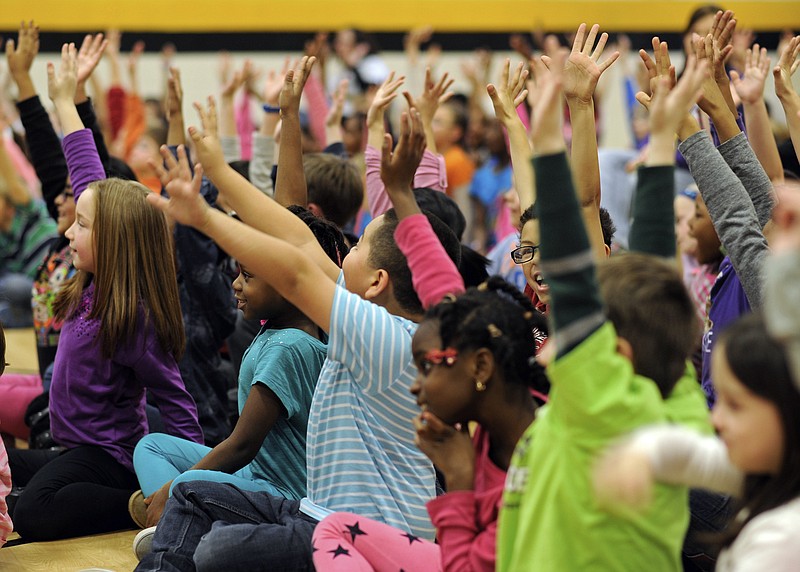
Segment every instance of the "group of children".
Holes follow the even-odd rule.
[[[233,110],[229,91],[195,106],[202,126],[184,129],[180,75],[173,69],[167,82],[167,143],[146,164],[152,190],[114,170],[84,86],[109,43],[99,35],[62,48],[60,65],[48,64],[48,89],[63,137],[60,144],[27,74],[39,45],[36,26],[24,24],[8,55],[33,164],[60,235],[41,262],[34,307],[46,308],[54,334],[40,339],[43,376],[50,365],[49,414],[53,449],[0,449],[0,540],[12,524],[23,540],[46,540],[140,527],[134,546],[141,570],[584,570],[697,570],[707,554],[719,554],[717,570],[791,570],[800,555],[792,534],[800,516],[800,449],[794,416],[800,411],[800,321],[792,282],[800,268],[800,194],[774,166],[778,148],[763,137],[764,61],[754,46],[742,70],[725,72],[736,23],[730,12],[712,9],[693,19],[684,69],[678,80],[665,43],[654,37],[652,54],[640,52],[648,76],[636,98],[647,111],[648,149],[638,170],[626,252],[610,254],[614,223],[601,204],[595,105],[597,82],[621,54],[604,55],[609,35],[581,23],[568,50],[551,45],[527,66],[502,65],[500,80],[485,87],[494,109],[499,142],[488,136],[487,178],[508,177],[519,240],[502,254],[520,268],[524,285],[488,276],[482,252],[490,237],[462,244],[465,218],[447,190],[451,167],[438,151],[449,122],[476,109],[452,107],[449,75],[425,74],[421,94],[409,94],[393,137],[384,114],[406,78],[379,73],[379,58],[343,40],[334,44],[359,86],[372,85],[362,122],[367,134],[363,175],[371,219],[355,237],[349,215],[338,217],[336,185],[356,193],[352,159],[303,156],[314,130],[303,123],[326,103],[313,55],[307,55],[264,89],[264,124],[253,140],[249,166],[231,161]],[[211,360],[232,330],[249,340],[238,367],[238,419],[228,436],[214,420],[219,367]],[[699,191],[689,233],[695,252],[675,250],[675,138]],[[700,554],[684,540],[697,526],[699,488],[738,498],[714,542]],[[785,46],[774,74],[793,140],[800,144],[800,97],[790,83],[800,52],[798,36]],[[330,153],[348,155],[344,114],[347,84],[341,83],[324,120]],[[722,246],[681,273],[675,261],[704,249],[703,219],[709,240]],[[279,125],[279,151],[274,178],[270,146]],[[712,272],[706,265],[716,263],[713,288],[693,287]],[[704,496],[704,501],[727,508],[727,496]],[[569,154],[565,134],[565,102],[569,112]],[[480,208],[473,223],[494,215]],[[247,68],[230,83],[246,84]],[[741,101],[750,138],[742,130]]]

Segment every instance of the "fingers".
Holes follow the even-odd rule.
[[[581,53],[585,42],[586,28],[586,23],[581,23],[578,28],[576,32],[575,38],[573,42],[571,53]]]
[[[599,24],[594,24],[591,28],[589,32],[582,50],[584,54],[591,57],[592,50],[592,46],[593,46],[599,31]]]
[[[649,110],[651,104],[652,98],[644,92],[641,91],[636,93],[635,97],[638,102],[644,107]]]

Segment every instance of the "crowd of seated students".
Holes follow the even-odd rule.
[[[569,37],[536,37],[537,52],[519,35],[510,44],[525,59],[501,61],[492,75],[491,56],[482,50],[459,69],[442,69],[430,28],[412,30],[405,39],[407,69],[389,70],[372,36],[353,30],[313,37],[301,58],[261,77],[250,61],[238,70],[224,57],[218,93],[186,114],[180,70],[170,64],[175,47],[164,48],[164,76],[140,77],[141,41],[135,44],[123,69],[120,33],[90,34],[47,63],[47,78],[30,75],[39,50],[39,27],[25,21],[5,51],[12,88],[0,95],[0,374],[9,360],[1,328],[34,328],[39,372],[0,376],[0,547],[13,529],[24,541],[51,540],[136,528],[137,570],[285,569],[290,570],[793,570],[800,557],[795,531],[800,518],[800,314],[795,284],[800,273],[800,189],[797,159],[800,142],[800,96],[791,79],[800,62],[800,36],[783,35],[774,62],[727,10],[709,4],[691,13],[680,47],[655,38],[635,58],[624,35],[612,40],[598,25],[581,24]],[[619,103],[637,149],[618,151],[599,148],[598,117]],[[769,74],[786,117],[787,142],[776,140],[764,95]],[[623,102],[608,101],[613,68],[621,69]],[[106,59],[109,84],[95,70]],[[469,90],[453,92],[460,72]]]

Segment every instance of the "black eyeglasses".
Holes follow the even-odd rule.
[[[522,264],[531,261],[539,247],[539,245],[523,245],[511,251],[510,256],[515,264]]]

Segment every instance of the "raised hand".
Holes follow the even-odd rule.
[[[127,67],[131,86],[131,90],[135,93],[139,93],[138,84],[138,65],[142,54],[145,52],[145,42],[140,40],[135,43],[128,56]]]
[[[565,147],[562,130],[563,115],[562,111],[563,75],[564,64],[569,53],[565,50],[559,50],[555,55],[550,57],[550,63],[549,67],[541,58],[533,58],[532,63],[532,71],[539,96],[533,108],[533,122],[531,132],[531,138],[536,154],[548,154],[563,151]]]
[[[18,40],[16,46],[13,38],[6,41],[6,57],[10,73],[15,78],[21,75],[25,75],[29,74],[32,64],[39,50],[39,28],[35,25],[33,19],[28,23],[22,22],[18,34]]]
[[[225,74],[225,81],[223,82],[220,96],[223,98],[232,99],[236,93],[245,83],[245,75],[243,70],[237,70],[230,74]]]
[[[226,166],[224,155],[218,136],[218,127],[216,103],[211,95],[208,99],[207,109],[195,101],[194,106],[201,120],[202,132],[193,126],[189,128],[189,135],[194,143],[196,154],[206,173],[211,177],[217,170]]]
[[[395,72],[391,71],[387,78],[377,90],[373,98],[367,114],[367,126],[371,127],[379,124],[382,132],[383,130],[383,119],[385,111],[389,105],[397,96],[397,90],[405,82],[405,76],[400,76],[395,80]]]
[[[48,81],[48,93],[51,100],[55,103],[63,102],[67,101],[72,104],[74,98],[77,84],[77,75],[78,71],[77,56],[77,51],[74,43],[70,43],[62,45],[61,58],[61,62],[57,72],[53,63],[48,63],[47,67]]]
[[[661,41],[657,36],[652,38],[653,54],[652,59],[643,48],[638,52],[644,64],[649,80],[649,94],[653,93],[658,82],[663,78],[668,79],[671,85],[675,85],[676,81],[676,74],[674,65],[671,64],[667,43]]]
[[[722,107],[727,105],[727,99],[720,86],[715,79],[715,70],[720,60],[719,56],[719,51],[715,49],[712,35],[710,33],[704,37],[698,36],[693,37],[693,45],[695,52],[695,56],[698,61],[707,61],[711,72],[707,77],[703,83],[703,95],[698,104],[708,115],[713,117],[715,111]],[[730,89],[727,83],[727,75],[725,88],[730,95]]]
[[[777,96],[781,101],[798,98],[798,94],[794,89],[792,83],[792,76],[800,65],[798,58],[800,54],[800,36],[795,36],[788,41],[782,51],[777,65],[773,70],[773,76],[775,84],[775,91]]]
[[[104,35],[101,33],[93,35],[87,34],[84,39],[78,52],[78,83],[83,85],[87,81],[102,58],[104,52],[108,45],[108,40],[104,39]]]
[[[192,176],[185,147],[181,145],[177,149],[178,161],[169,151],[166,146],[162,146],[160,150],[165,166],[153,161],[149,163],[156,171],[170,199],[151,192],[147,198],[149,203],[163,212],[171,219],[179,223],[197,228],[202,230],[210,217],[210,207],[200,193],[203,169],[200,165],[196,166],[194,176]]]
[[[275,107],[279,106],[280,98],[280,94],[283,88],[285,77],[289,69],[290,63],[290,58],[286,56],[283,67],[281,72],[272,69],[267,72],[263,90],[263,100],[265,104]]]
[[[424,153],[426,145],[426,140],[421,115],[416,109],[412,108],[401,115],[400,126],[400,136],[396,148],[392,152],[392,135],[386,134],[383,141],[381,161],[381,178],[391,198],[395,191],[411,191],[414,176]]]
[[[516,109],[526,99],[528,92],[526,85],[529,73],[521,61],[516,67],[513,74],[510,73],[510,60],[506,59],[501,71],[500,82],[496,85],[490,83],[487,87],[487,91],[492,101],[497,119],[506,124],[510,121],[515,121],[518,117]]]
[[[754,44],[752,49],[748,49],[745,57],[744,78],[735,70],[731,70],[731,79],[733,86],[742,102],[746,104],[752,104],[757,102],[763,98],[764,87],[770,68],[771,61],[767,54],[766,48],[760,48],[759,44]]]
[[[457,428],[446,424],[430,412],[424,411],[413,420],[416,431],[415,443],[418,447],[444,475],[449,491],[456,490],[472,490],[474,486],[474,474],[475,452],[466,426]]]
[[[307,80],[316,61],[316,57],[312,56],[304,56],[295,70],[289,70],[285,76],[283,87],[280,93],[279,100],[282,116],[288,112],[298,113],[303,90]]]
[[[183,92],[181,83],[180,70],[176,67],[169,67],[170,75],[167,84],[167,99],[166,112],[168,120],[177,115],[182,115]]]
[[[602,74],[618,59],[620,54],[616,51],[602,62],[599,61],[608,39],[608,34],[604,32],[597,41],[599,25],[594,24],[587,34],[586,24],[582,23],[578,28],[569,57],[566,62],[563,77],[563,91],[568,101],[573,100],[587,104],[591,102],[598,81]],[[549,64],[550,60],[549,56],[545,56],[545,62]]]
[[[326,129],[340,129],[343,115],[344,105],[347,93],[349,82],[347,79],[342,79],[333,93],[331,97],[332,103],[325,120]]]
[[[403,94],[408,103],[409,108],[416,108],[419,112],[424,123],[429,123],[432,119],[439,105],[445,102],[452,97],[453,92],[447,91],[455,81],[450,78],[448,73],[444,73],[437,83],[433,78],[430,66],[426,71],[423,92],[419,98],[414,98],[408,91],[404,91]]]
[[[702,94],[702,85],[708,73],[708,60],[703,60],[699,62],[693,58],[689,58],[684,72],[681,78],[673,88],[668,78],[660,78],[651,97],[640,91],[637,95],[637,99],[648,108],[651,136],[660,135],[666,136],[670,143],[670,159],[674,160],[674,154],[672,150],[674,135],[678,127]]]

